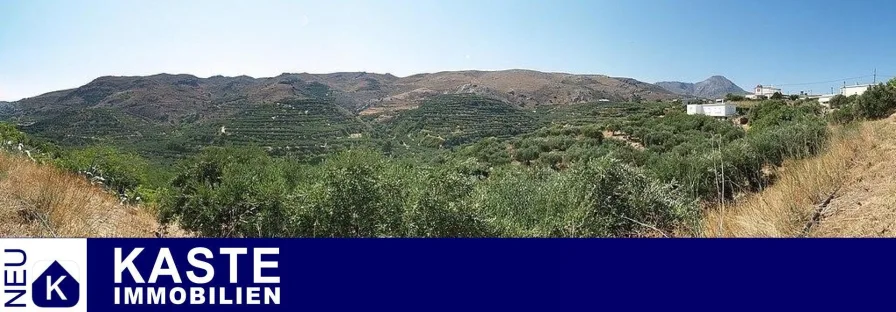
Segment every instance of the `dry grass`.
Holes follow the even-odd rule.
[[[120,205],[116,197],[89,183],[83,178],[48,165],[39,165],[25,158],[0,152],[0,237],[152,237],[158,226],[154,216],[149,212],[137,206]]]
[[[710,237],[788,237],[801,236],[806,224],[812,217],[818,205],[835,191],[840,194],[866,169],[864,164],[883,162],[882,157],[894,157],[882,152],[880,148],[882,142],[893,139],[893,126],[891,121],[884,120],[872,122],[866,122],[855,128],[834,128],[830,146],[825,152],[813,158],[787,162],[776,173],[778,180],[768,188],[761,192],[749,195],[725,206],[707,210],[703,230],[704,235]]]
[[[896,159],[896,114],[889,119],[876,122],[878,137],[874,144],[867,147],[867,157],[858,160],[858,164],[852,171],[852,178],[831,202],[823,215],[823,220],[809,235],[816,237],[889,237],[896,236],[896,168],[893,164]]]

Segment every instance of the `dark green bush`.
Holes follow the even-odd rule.
[[[861,116],[870,119],[876,119],[886,117],[896,111],[896,89],[884,84],[880,84],[871,87],[858,97],[855,103],[855,112]]]
[[[621,163],[610,158],[603,158],[579,164],[561,172],[546,171],[540,169],[525,171],[512,168],[505,168],[487,181],[477,186],[476,199],[480,204],[482,213],[489,217],[504,235],[530,237],[615,237],[645,234],[660,235],[649,227],[657,228],[667,233],[677,229],[694,229],[699,210],[696,204],[667,186],[649,177],[641,170]]]
[[[236,148],[207,148],[198,155],[181,166],[179,172],[172,182],[170,190],[160,209],[160,218],[164,224],[175,220],[182,228],[209,237],[271,237],[284,235],[287,205],[287,181],[280,166],[260,149]]]
[[[136,190],[138,186],[146,184],[150,166],[147,161],[135,153],[125,152],[109,146],[92,146],[87,148],[72,150],[58,161],[61,166],[70,170],[87,174],[93,177],[102,178],[103,184],[115,190],[120,194],[127,194]]]

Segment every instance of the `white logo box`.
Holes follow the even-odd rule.
[[[4,271],[0,275],[0,311],[14,312],[19,311],[53,311],[64,312],[87,311],[87,239],[81,238],[0,238],[0,270]],[[59,263],[72,278],[76,279],[79,284],[78,302],[72,308],[44,308],[36,306],[32,300],[33,291],[32,285],[41,273],[51,265],[54,261]],[[13,300],[19,293],[10,293],[6,291],[19,291],[23,289],[27,292],[20,297]],[[27,284],[23,286],[9,285],[22,281],[22,273]],[[25,307],[9,307],[8,304],[25,304]],[[21,250],[25,253],[25,263],[21,265],[22,259]]]

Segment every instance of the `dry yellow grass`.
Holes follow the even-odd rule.
[[[0,152],[0,237],[152,237],[158,226],[153,214],[137,206],[121,205],[116,197],[89,183],[83,178],[48,165],[40,165],[25,158]]]
[[[704,235],[710,237],[787,237],[802,236],[806,225],[812,218],[818,206],[834,192],[835,197],[822,216],[829,216],[839,197],[852,191],[851,186],[867,172],[871,165],[891,163],[894,156],[891,151],[884,150],[885,143],[893,141],[896,127],[890,119],[864,123],[855,128],[832,128],[834,133],[829,148],[818,156],[808,159],[787,162],[776,173],[778,180],[764,191],[749,195],[725,206],[707,210],[703,231]],[[819,227],[824,229],[837,221],[823,219]],[[830,236],[843,236],[838,231],[826,232]],[[888,187],[896,186],[891,178]],[[819,230],[815,229],[808,234],[812,235]],[[854,227],[864,227],[860,223]]]

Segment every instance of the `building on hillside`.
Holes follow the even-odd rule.
[[[840,94],[844,96],[859,95],[863,94],[866,91],[874,84],[866,84],[860,85],[856,84],[858,85],[849,86],[845,86],[841,87],[840,92]]]
[[[730,117],[736,115],[736,105],[731,103],[727,103],[721,102],[723,103],[699,104],[687,104],[687,114],[692,115],[705,115],[715,117]]]
[[[761,96],[766,96],[764,97],[769,98],[775,93],[782,93],[781,89],[769,86],[757,85],[754,89],[753,94],[744,96],[747,98],[752,99],[757,99]]]

